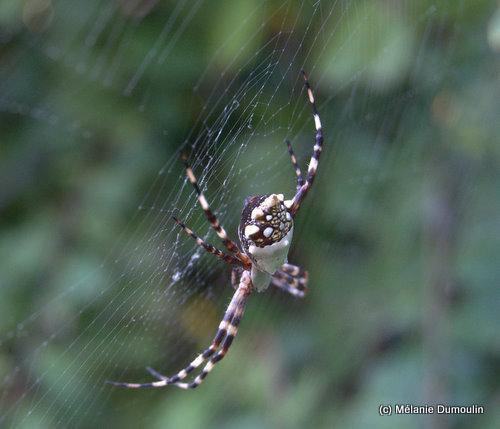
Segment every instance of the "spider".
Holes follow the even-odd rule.
[[[213,212],[198,185],[196,177],[187,162],[187,158],[183,157],[187,178],[195,189],[199,203],[208,221],[229,253],[225,253],[202,239],[177,218],[173,218],[182,230],[194,239],[198,245],[228,264],[233,266],[231,277],[232,286],[236,289],[210,346],[197,356],[190,364],[173,376],[166,376],[149,367],[147,371],[158,380],[146,383],[135,383],[108,381],[112,385],[127,388],[156,388],[173,385],[183,389],[195,388],[199,386],[217,363],[222,360],[227,353],[236,335],[248,298],[254,289],[260,292],[266,290],[270,284],[297,297],[303,297],[307,290],[308,273],[299,267],[288,263],[287,258],[293,234],[293,221],[302,203],[313,183],[322,149],[323,135],[321,123],[312,92],[306,73],[302,71],[305,86],[312,109],[316,132],[313,151],[305,180],[299,167],[290,142],[285,141],[297,178],[296,193],[292,199],[285,200],[283,194],[272,194],[252,196],[245,199],[238,231],[241,247],[231,240]],[[190,383],[182,381],[206,361],[208,361],[196,377]]]

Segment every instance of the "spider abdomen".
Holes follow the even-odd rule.
[[[259,291],[265,289],[269,284],[270,277],[264,276],[260,276],[255,270],[263,272],[269,276],[275,273],[283,264],[287,262],[287,258],[293,234],[293,226],[286,235],[280,241],[265,247],[258,247],[254,245],[250,245],[248,254],[254,263],[252,271],[252,281],[254,285]]]

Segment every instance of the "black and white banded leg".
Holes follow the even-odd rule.
[[[317,169],[322,149],[323,141],[323,134],[321,122],[315,102],[314,96],[307,77],[306,73],[302,70],[304,81],[308,96],[309,101],[312,107],[316,132],[315,139],[315,144],[313,148],[313,152],[310,160],[305,183],[297,191],[290,205],[289,210],[292,216],[295,216],[299,209],[302,202],[313,184]]]
[[[302,298],[304,297],[307,291],[308,273],[299,267],[288,263],[282,266],[280,270],[276,271],[272,278],[272,285],[294,296]]]
[[[174,221],[181,227],[184,232],[194,239],[199,246],[203,248],[209,253],[214,255],[225,262],[231,265],[237,265],[244,266],[243,262],[239,259],[231,255],[226,254],[219,249],[212,245],[206,242],[198,236],[188,227],[184,223],[174,216],[173,217]]]
[[[304,181],[301,170],[299,166],[295,155],[290,141],[288,139],[286,140],[285,140],[292,164],[293,168],[294,166],[295,173],[297,177],[297,191],[299,190],[304,183]]]
[[[179,388],[188,389],[192,389],[199,386],[217,363],[223,359],[227,353],[237,333],[239,325],[241,321],[247,300],[252,290],[252,286],[249,271],[244,271],[238,288],[234,296],[238,296],[238,301],[235,306],[234,316],[229,323],[227,328],[227,332],[223,340],[219,351],[210,359],[201,372],[192,382],[188,383],[175,382],[174,384]]]
[[[220,223],[215,215],[211,210],[208,202],[201,190],[192,169],[189,165],[185,156],[183,156],[182,159],[186,169],[186,174],[190,182],[193,186],[196,192],[198,200],[204,212],[206,217],[213,229],[214,229],[228,251],[234,253],[246,266],[250,266],[251,263],[250,258],[241,252],[235,242],[230,239],[226,231]]]
[[[224,358],[234,339],[237,333],[247,300],[252,291],[252,284],[249,272],[245,270],[242,273],[239,286],[234,294],[215,335],[210,346],[201,353],[186,367],[173,376],[166,376],[151,368],[147,368],[148,372],[159,380],[146,383],[133,383],[109,381],[107,383],[119,387],[136,389],[147,388],[158,388],[170,385],[174,385],[183,389],[195,388],[199,386],[217,363]],[[202,371],[196,376],[192,382],[182,382],[185,378],[209,359]]]

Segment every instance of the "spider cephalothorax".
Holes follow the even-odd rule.
[[[285,202],[283,194],[270,194],[250,197],[246,199],[241,217],[238,233],[244,252],[252,261],[251,277],[254,287],[260,291],[265,290],[269,284],[272,276],[286,260],[293,233],[293,219],[286,206],[292,205],[289,201]]]
[[[248,298],[254,289],[261,292],[271,285],[298,297],[303,297],[307,290],[307,272],[297,266],[288,263],[287,259],[293,233],[293,219],[297,213],[315,178],[323,143],[323,135],[321,123],[315,104],[313,94],[305,74],[303,73],[307,94],[312,107],[316,133],[313,151],[305,180],[298,165],[290,143],[286,141],[291,159],[297,178],[297,189],[293,199],[285,200],[283,194],[260,195],[246,198],[238,231],[242,249],[231,240],[213,212],[198,185],[195,175],[185,160],[187,177],[194,187],[200,204],[208,220],[229,253],[225,253],[202,239],[177,218],[173,218],[180,227],[208,252],[233,266],[231,278],[232,286],[236,289],[210,346],[201,353],[186,367],[169,378],[151,368],[146,369],[158,380],[147,383],[134,383],[108,382],[114,385],[129,388],[152,388],[173,385],[185,389],[199,386],[217,362],[225,356],[236,334]],[[190,383],[182,382],[187,376],[206,361],[204,368]]]
[[[290,230],[293,226],[293,219],[286,206],[283,194],[271,194],[269,195],[260,195],[247,198],[242,213],[239,228],[239,238],[242,243],[244,251],[248,254],[251,245],[262,248],[273,244],[280,241]]]

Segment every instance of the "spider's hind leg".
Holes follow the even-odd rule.
[[[243,268],[236,266],[232,268],[231,275],[231,285],[235,290],[238,288],[240,280],[243,270]]]
[[[147,371],[158,380],[157,381],[142,383],[135,383],[107,381],[107,383],[118,387],[138,389],[145,388],[158,388],[170,385],[174,385],[183,389],[192,389],[199,386],[218,362],[224,358],[228,351],[237,333],[247,300],[252,291],[253,286],[248,271],[242,271],[238,287],[232,298],[210,346],[201,353],[187,366],[172,376],[166,376],[148,366]],[[186,377],[203,364],[208,360],[201,372],[196,376],[192,382],[182,382]]]
[[[210,353],[213,357],[208,361],[199,375],[195,377],[193,381],[189,383],[181,382],[172,378],[168,382],[182,389],[193,389],[199,386],[211,371],[215,365],[225,357],[238,331],[238,329],[245,307],[247,299],[251,293],[253,286],[250,277],[249,271],[243,271],[240,278],[239,285],[232,299],[229,307],[226,312],[221,326],[226,322],[223,329],[220,326],[216,338],[221,347],[214,356],[212,352]]]
[[[308,272],[297,266],[286,263],[272,276],[271,284],[276,287],[294,296],[303,298],[308,290],[307,286],[308,280]]]
[[[159,380],[167,380],[168,378],[168,377],[162,374],[151,367],[146,367],[146,369],[151,375]]]

